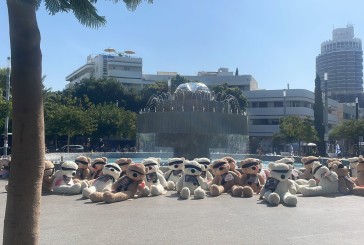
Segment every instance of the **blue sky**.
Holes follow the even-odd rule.
[[[260,89],[283,89],[289,82],[290,88],[299,88],[314,89],[315,67],[315,58],[320,53],[320,43],[331,38],[333,28],[344,27],[348,24],[353,24],[356,37],[364,39],[364,0],[358,0],[213,0],[154,0],[154,4],[142,3],[135,12],[128,11],[123,3],[114,4],[110,1],[99,0],[97,6],[100,14],[106,16],[108,22],[106,26],[98,29],[90,29],[80,25],[72,14],[62,13],[51,17],[42,7],[37,13],[38,22],[42,37],[41,45],[43,56],[43,73],[46,77],[45,85],[55,90],[62,90],[66,84],[65,77],[77,68],[85,63],[87,55],[102,53],[105,48],[112,47],[118,51],[131,50],[136,51],[136,56],[143,57],[143,74],[154,74],[158,71],[175,71],[182,75],[194,75],[199,71],[215,71],[220,67],[226,67],[233,71],[238,67],[240,74],[251,74],[257,80]],[[0,67],[6,66],[6,57],[10,55],[10,50],[6,1],[0,1]]]

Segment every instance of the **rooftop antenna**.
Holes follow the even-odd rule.
[[[290,88],[289,83],[287,83],[287,90],[291,89]]]

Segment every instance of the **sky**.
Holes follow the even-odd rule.
[[[54,90],[63,90],[66,84],[65,77],[73,71],[86,63],[87,56],[104,53],[104,49],[113,48],[119,52],[134,50],[135,56],[143,58],[143,74],[154,74],[158,71],[177,72],[182,75],[196,75],[198,71],[217,71],[221,66],[233,71],[238,67],[240,75],[247,74],[251,75],[257,80],[259,89],[282,89],[287,87],[314,90],[315,68],[315,60],[320,51],[321,42],[332,39],[332,28],[346,27],[349,23],[354,25],[355,36],[364,39],[364,0],[207,0],[154,0],[153,4],[142,3],[135,11],[128,11],[122,1],[116,4],[109,0],[99,0],[96,6],[100,15],[106,16],[107,24],[99,29],[92,29],[81,25],[71,13],[60,13],[52,16],[47,13],[43,5],[37,12],[37,17],[42,39],[41,46],[43,57],[43,73],[46,77],[45,86]],[[8,21],[6,1],[0,0],[0,67],[6,67],[6,60],[10,53]]]

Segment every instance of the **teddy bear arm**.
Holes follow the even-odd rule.
[[[260,185],[264,185],[265,184],[265,180],[263,176],[260,174],[258,174],[258,177]]]
[[[180,177],[176,184],[176,189],[178,192],[182,190],[183,186],[183,180],[184,176],[182,174],[182,177]]]
[[[198,181],[202,189],[207,190],[208,188],[207,182],[200,176],[198,176]]]
[[[215,184],[218,185],[220,181],[221,177],[219,176],[215,176],[213,179],[211,184]]]
[[[297,193],[298,190],[297,190],[295,182],[291,181],[288,181],[288,188],[289,192],[293,194]]]
[[[301,179],[310,179],[311,177],[311,170],[310,169],[306,169],[303,174],[298,177]]]
[[[207,171],[206,173],[207,175],[206,176],[208,181],[212,181],[213,177],[210,171]]]
[[[167,187],[167,182],[165,178],[161,173],[157,173],[158,178],[162,186],[165,188]]]
[[[345,179],[344,177],[340,177],[338,181],[339,187],[339,192],[344,194],[348,194],[350,191],[347,186],[346,183]]]

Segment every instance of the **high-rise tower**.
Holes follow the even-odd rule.
[[[316,58],[316,71],[319,75],[321,79],[321,88],[324,93],[326,90],[329,97],[343,103],[354,103],[356,96],[360,98],[363,91],[363,57],[362,44],[360,39],[354,37],[354,29],[352,25],[349,25],[345,28],[338,28],[333,30],[333,35],[332,40],[326,41],[321,44],[321,53]],[[324,73],[328,73],[327,82],[324,79]]]

